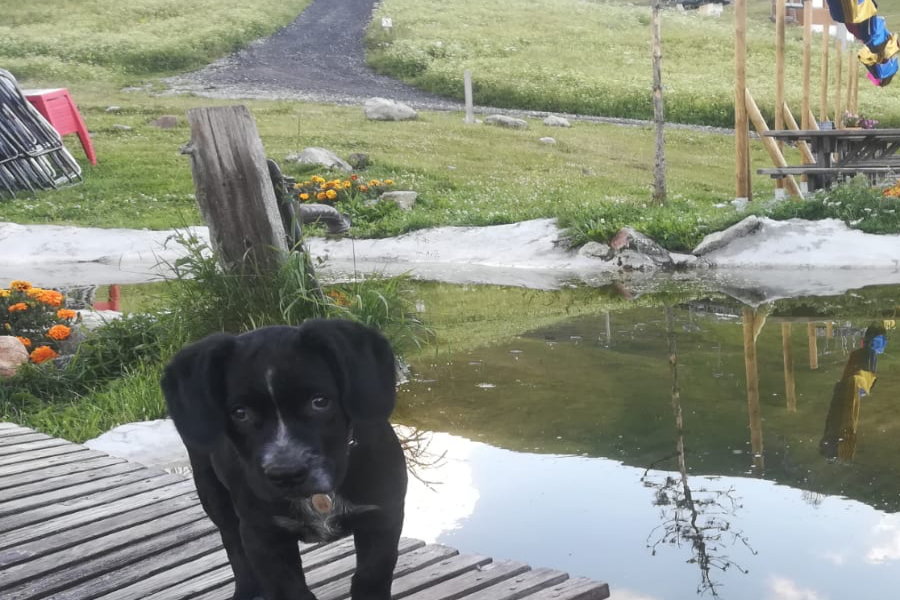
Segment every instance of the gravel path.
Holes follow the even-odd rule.
[[[373,95],[403,102],[418,109],[435,110],[464,110],[461,101],[433,95],[386,76],[378,75],[365,64],[364,34],[378,0],[314,0],[295,21],[268,38],[258,40],[239,52],[210,64],[202,70],[166,79],[170,93],[189,93],[204,97],[226,99],[294,100],[342,104],[360,105]],[[645,127],[653,123],[642,120],[553,113],[574,120]],[[520,117],[542,118],[550,113],[539,111],[476,107],[476,112],[483,114],[504,114]],[[717,132],[733,136],[733,130],[704,126],[667,123],[667,128]]]

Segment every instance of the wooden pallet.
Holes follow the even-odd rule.
[[[229,600],[233,590],[231,571],[217,531],[201,509],[192,480],[122,460],[12,424],[0,422],[0,597],[4,600]],[[463,555],[447,546],[403,538],[400,543],[400,556],[394,575],[393,598],[412,600],[601,600],[609,597],[608,584],[570,577],[562,572],[479,555]],[[333,543],[302,546],[301,550],[307,580],[319,600],[349,599],[350,577],[356,564],[352,538]]]

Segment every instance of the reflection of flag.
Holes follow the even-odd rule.
[[[869,348],[863,347],[852,352],[845,367],[841,380],[835,384],[832,399],[826,419],[825,428],[819,447],[821,454],[827,458],[836,458],[848,461],[853,459],[855,453],[860,405],[860,399],[869,394],[875,382],[876,353]]]
[[[859,61],[868,69],[869,78],[875,85],[886,86],[898,70],[898,59],[897,55],[900,50],[897,35],[889,32],[882,17],[876,16],[877,8],[873,0],[827,0],[830,14],[833,20],[844,24],[852,35],[866,45],[858,54]]]

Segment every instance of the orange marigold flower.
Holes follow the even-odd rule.
[[[65,320],[77,318],[77,313],[75,310],[67,309],[59,309],[56,314],[57,318]]]
[[[394,183],[395,182],[391,179],[387,179],[383,181],[385,185],[393,185]]]
[[[349,180],[343,182],[343,186],[346,190],[346,188],[350,188],[352,186],[352,182]]]
[[[61,307],[63,300],[63,295],[59,292],[52,290],[45,290],[38,298],[39,301],[47,305],[54,307]]]
[[[19,341],[27,348],[29,348],[32,346],[32,342],[29,338],[18,336],[16,336]]]
[[[363,184],[359,186],[359,191],[364,192],[368,191],[369,190],[368,186],[367,186]]]
[[[31,298],[38,298],[45,290],[41,288],[35,287],[31,287],[25,291],[26,295]]]
[[[21,302],[12,305],[7,308],[10,313],[23,311],[28,310],[29,306],[25,302]]]
[[[319,192],[316,197],[319,200],[325,200],[327,196],[325,192]]]
[[[22,280],[13,280],[10,284],[10,289],[14,291],[26,291],[32,287],[32,284],[26,281]]]
[[[380,185],[380,181],[374,179],[369,181],[369,186],[374,187],[376,187]]]
[[[330,189],[326,192],[326,196],[328,200],[333,200],[337,198],[337,193],[334,189]]]
[[[338,290],[331,290],[326,294],[339,306],[349,306],[350,302],[349,298],[345,294]]]
[[[52,339],[61,341],[66,339],[70,336],[71,332],[71,328],[65,325],[60,324],[52,327],[48,330],[47,335]]]
[[[303,193],[298,197],[302,200],[305,201],[309,200],[310,197],[308,193]]]
[[[39,364],[48,360],[58,357],[58,353],[48,346],[40,346],[32,351],[29,356],[32,362]]]

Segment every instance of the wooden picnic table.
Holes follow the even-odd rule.
[[[758,169],[759,173],[779,177],[790,175],[807,175],[810,191],[828,187],[835,181],[861,173],[874,177],[900,172],[900,129],[824,129],[820,130],[768,130],[764,135],[788,142],[806,142],[816,160],[816,164],[763,169]]]

